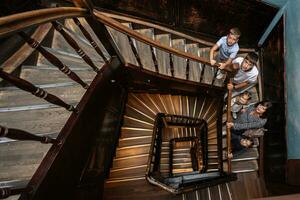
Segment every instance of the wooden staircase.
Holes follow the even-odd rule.
[[[36,97],[29,93],[12,86],[0,87],[0,117],[1,125],[11,128],[15,128],[27,131],[36,135],[56,137],[63,127],[70,116],[71,112],[55,105],[49,103],[40,98]],[[0,168],[0,186],[7,186],[26,185],[28,181],[36,170],[45,155],[51,146],[48,144],[43,144],[33,141],[17,141],[6,138],[0,138],[0,157],[1,161]],[[36,65],[23,65],[20,70],[20,77],[36,85],[50,93],[55,95],[70,104],[76,106],[82,97],[86,90],[77,83],[73,81],[45,59],[40,53]],[[45,48],[67,65],[85,82],[90,84],[96,74],[76,53],[57,31],[54,31],[51,46]],[[76,28],[77,27],[71,19],[67,19],[65,23],[66,28],[77,32],[75,39],[92,58],[97,67],[101,68],[105,64],[103,60],[80,33]],[[79,19],[84,27],[89,30],[92,35],[94,34],[84,19]],[[100,43],[94,35],[95,42]],[[9,199],[15,199],[18,197],[12,197]]]
[[[233,173],[248,172],[237,176],[241,178],[236,182],[230,183],[223,183],[175,196],[147,182],[145,177],[152,137],[155,118],[158,113],[163,113],[191,117],[206,120],[208,127],[208,171],[212,172],[227,168],[226,164],[222,165],[217,160],[227,161],[225,156],[218,154],[218,148],[226,148],[226,134],[223,134],[222,144],[218,143],[218,133],[222,132],[218,126],[218,121],[223,105],[223,98],[218,98],[202,91],[198,94],[188,95],[177,94],[172,91],[162,93],[145,91],[139,93],[130,87],[120,135],[108,178],[105,182],[104,191],[104,199],[151,199],[155,198],[164,199],[241,199],[241,195],[234,192],[237,188],[247,194],[244,199],[255,197],[260,197],[265,194],[256,172],[258,168],[258,153],[256,148],[233,158]],[[137,40],[107,26],[117,48],[126,67],[133,64],[137,69],[144,69],[171,79],[196,83],[209,89],[218,89],[222,91],[224,80],[215,79],[216,69],[208,65],[181,57]],[[27,131],[34,134],[56,137],[65,124],[71,113],[62,108],[44,101],[14,87],[0,87],[0,111],[1,125]],[[0,160],[0,185],[5,186],[24,184],[31,178],[50,146],[33,142],[22,142],[0,138]],[[70,79],[39,54],[37,65],[25,65],[21,67],[20,77],[27,80],[36,85],[59,97],[69,104],[76,106],[85,92],[81,86]],[[158,31],[154,26],[141,27],[132,22],[113,16],[122,21],[123,26],[135,31],[155,41],[182,52],[201,58],[208,58],[210,46],[198,43],[190,37],[176,36],[167,29]],[[89,84],[97,74],[93,70],[64,39],[58,31],[54,32],[51,46],[45,48],[67,65],[85,82]],[[84,37],[79,29],[72,20],[66,19],[63,26],[65,31],[73,37],[82,49],[92,58],[92,62],[100,69],[104,65],[104,61]],[[190,161],[187,157],[187,149],[179,148],[175,154],[174,164],[179,170],[187,171],[191,169]],[[161,169],[167,173],[169,171],[168,164],[168,153],[169,143],[167,138],[162,144],[162,158]],[[171,130],[170,136],[178,137],[193,136],[193,131],[189,128],[179,128]],[[84,19],[79,19],[102,50],[106,58],[110,58],[108,54]],[[244,182],[258,185],[255,189],[248,190],[248,186],[240,186]],[[250,177],[252,181],[246,181]]]

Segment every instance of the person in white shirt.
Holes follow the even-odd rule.
[[[253,52],[249,52],[245,58],[239,57],[233,60],[232,62],[232,66],[234,70],[238,70],[233,79],[233,84],[228,84],[227,88],[231,88],[235,90],[240,90],[250,85],[251,84],[256,84],[257,82],[257,78],[259,73],[256,64],[258,60],[258,55]],[[227,66],[223,67],[226,68]]]
[[[240,29],[236,28],[231,28],[227,36],[224,36],[219,39],[215,45],[211,48],[210,53],[210,63],[213,67],[216,63],[220,64],[219,70],[223,68],[227,65],[231,64],[233,60],[236,56],[239,50],[239,47],[238,42],[241,35]],[[216,78],[220,79],[223,77],[223,73],[218,73],[218,77]]]

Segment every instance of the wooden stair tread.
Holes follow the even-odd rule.
[[[55,133],[59,132],[67,120],[71,113],[63,108],[50,108],[46,109],[33,110],[14,112],[0,113],[0,117],[1,125],[6,126],[10,128],[14,128],[24,130],[34,134],[43,133]]]
[[[5,107],[22,106],[39,104],[43,104],[48,103],[48,102],[41,98],[37,97],[32,94],[19,89],[15,90],[8,90],[0,91],[0,107]],[[74,85],[66,87],[61,87],[45,89],[47,92],[55,95],[66,102],[79,102],[79,101],[85,92],[86,90],[82,88],[79,84],[75,85]]]
[[[57,69],[50,70],[46,69],[42,70],[38,69],[23,69],[20,75],[20,77],[34,84],[45,84],[61,82],[66,81],[70,81],[71,79],[66,75],[62,72]],[[96,73],[92,71],[76,71],[76,73],[82,80],[87,79],[93,79],[96,75]]]

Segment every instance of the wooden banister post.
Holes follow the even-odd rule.
[[[57,31],[62,35],[67,42],[76,52],[95,72],[98,72],[99,70],[88,55],[82,50],[78,44],[68,33],[63,30],[63,26],[59,23],[56,21],[52,21],[52,24]]]
[[[5,137],[16,140],[27,140],[38,141],[45,144],[52,143],[52,144],[57,143],[57,140],[49,137],[47,136],[41,136],[35,135],[19,129],[8,128],[0,125],[0,137]]]
[[[86,89],[90,86],[88,84],[81,80],[81,78],[75,73],[71,70],[70,71],[69,67],[64,64],[54,55],[49,52],[44,48],[41,46],[39,42],[30,37],[25,33],[23,32],[19,32],[19,35],[33,48],[39,51],[47,60],[70,78],[81,85],[81,86]]]
[[[20,194],[23,192],[28,192],[28,189],[24,187],[25,188],[15,188],[3,187],[5,188],[0,188],[0,199],[5,199],[9,197],[10,196]]]
[[[232,152],[231,145],[231,132],[230,128],[226,127],[226,131],[227,145],[227,151],[228,167],[228,171],[230,174],[232,170],[231,165],[231,157],[229,156]],[[231,105],[232,93],[232,89],[230,90],[228,90],[227,107],[227,122],[232,122],[231,113]],[[229,84],[232,84],[232,78],[229,79]]]
[[[42,98],[51,103],[65,108],[70,111],[76,111],[76,110],[73,105],[70,105],[66,103],[56,96],[46,92],[46,91],[40,88],[35,86],[31,83],[23,79],[16,77],[12,76],[12,75],[5,72],[1,69],[0,70],[0,77],[6,81],[7,81],[19,88],[25,91],[29,92],[38,97]]]

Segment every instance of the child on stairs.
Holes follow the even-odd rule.
[[[238,42],[241,35],[241,33],[239,29],[235,27],[236,28],[231,28],[227,36],[224,36],[219,39],[215,45],[211,48],[210,53],[210,63],[213,67],[216,63],[220,64],[219,69],[224,69],[227,65],[231,64],[233,60],[236,56],[239,50],[239,47]],[[219,70],[217,74],[217,79],[222,79],[223,77],[223,73]]]

